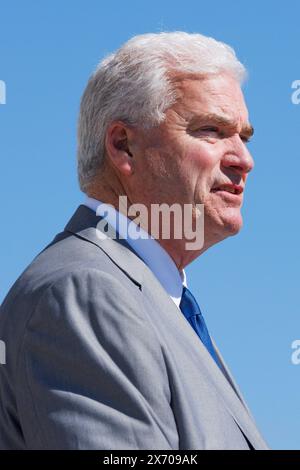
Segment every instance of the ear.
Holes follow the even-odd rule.
[[[113,166],[120,172],[125,176],[130,176],[133,172],[133,156],[130,151],[130,147],[129,143],[131,139],[133,133],[129,127],[120,121],[114,121],[108,126],[106,134],[105,143],[106,150],[108,158]]]

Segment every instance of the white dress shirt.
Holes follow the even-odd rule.
[[[185,270],[179,271],[173,260],[163,247],[147,232],[137,225],[123,214],[111,206],[93,198],[87,197],[83,204],[95,211],[97,215],[105,217],[105,219],[133,249],[141,258],[150,269],[162,285],[177,306],[178,308],[181,300],[183,285],[187,286]],[[137,237],[130,236],[130,230],[128,230],[129,225],[135,229],[135,233],[140,235]]]

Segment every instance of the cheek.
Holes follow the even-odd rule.
[[[158,149],[153,148],[149,148],[151,149],[146,149],[143,153],[139,154],[134,168],[135,172],[134,178],[136,184],[142,188],[146,189],[148,191],[150,187],[156,186],[157,181],[165,177],[167,173],[167,169],[165,165],[165,159],[163,159]]]
[[[187,146],[183,161],[184,170],[186,173],[189,180],[194,182],[193,185],[198,187],[198,192],[202,193],[202,197],[205,197],[210,190],[214,181],[218,179],[218,175],[220,171],[220,163],[222,152],[221,148],[218,148],[217,144],[211,144],[203,141],[191,144]]]
[[[213,170],[220,161],[221,153],[221,149],[217,148],[217,144],[212,144],[205,142],[198,142],[189,145],[186,149],[185,159],[185,163],[192,167],[196,170],[209,171]]]

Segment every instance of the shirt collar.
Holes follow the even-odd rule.
[[[139,227],[131,220],[111,206],[93,198],[87,197],[83,204],[96,212],[98,216],[103,216],[108,223],[118,232],[121,237],[125,238],[127,242],[147,265],[159,281],[177,306],[178,308],[181,300],[183,285],[187,286],[186,274],[184,269],[180,272],[171,257],[166,251],[150,234]],[[138,238],[133,238],[128,230],[129,224],[133,228],[137,227],[136,233],[140,234]]]

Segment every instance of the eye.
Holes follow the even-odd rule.
[[[218,127],[212,126],[206,126],[204,127],[198,128],[191,131],[193,134],[207,136],[215,137],[218,136],[222,137],[223,135]]]
[[[219,133],[219,129],[216,127],[210,126],[206,126],[208,127],[201,128],[200,131],[209,132]]]

